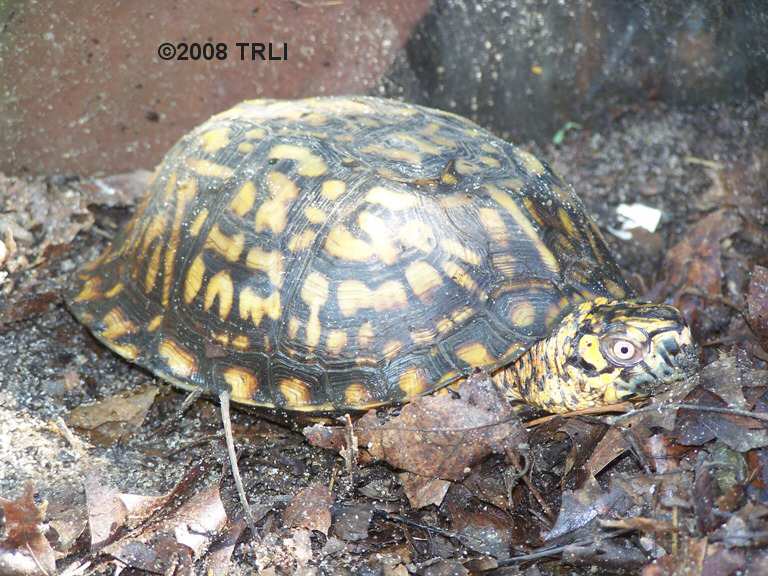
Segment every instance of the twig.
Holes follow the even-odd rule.
[[[724,168],[723,164],[713,161],[689,155],[683,158],[684,162],[691,164],[701,165],[716,171],[720,171]]]
[[[517,454],[511,450],[506,450],[505,453],[510,462],[518,472],[521,478],[544,512],[548,521],[550,527],[553,517],[553,513],[551,509],[543,498],[541,494],[531,480],[529,475],[530,469],[529,461],[526,457],[526,465],[521,473],[517,455]]]
[[[633,408],[633,404],[629,402],[622,402],[620,403],[610,404],[582,409],[560,414],[552,414],[531,420],[524,423],[527,428],[538,426],[559,417],[567,418],[595,414],[603,414],[609,412],[627,412]]]
[[[257,533],[255,527],[256,522],[246,496],[242,480],[237,462],[237,457],[234,445],[229,406],[229,394],[226,390],[219,394],[220,402],[220,408],[231,469],[240,501],[244,511],[249,528],[251,532],[251,537],[256,537]]]
[[[608,423],[612,425],[619,421],[635,416],[642,413],[671,409],[686,409],[703,412],[727,414],[745,417],[768,423],[768,413],[756,412],[731,408],[712,406],[705,406],[687,403],[668,403],[670,404],[652,405],[637,409],[627,413],[607,418]]]
[[[76,459],[79,459],[87,455],[80,440],[74,436],[61,416],[57,416],[54,421],[58,430],[74,451]]]
[[[512,557],[498,562],[498,567],[502,567],[512,565],[521,562],[558,555],[565,551],[571,547],[596,543],[595,539],[589,538],[585,538],[568,544],[543,549],[527,554]],[[634,531],[634,529],[622,529],[609,534],[605,534],[602,538],[597,539],[597,544],[601,541],[615,538]]]

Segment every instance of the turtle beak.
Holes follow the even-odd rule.
[[[699,366],[699,349],[692,339],[690,329],[684,325],[660,332],[652,337],[650,349],[643,362],[625,370],[616,387],[615,394],[618,399],[646,398],[671,388],[675,382],[685,379],[693,374]]]

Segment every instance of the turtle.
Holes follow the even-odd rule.
[[[688,375],[697,365],[697,348],[682,314],[673,306],[642,302],[626,282],[601,233],[575,192],[544,162],[459,115],[414,104],[364,95],[286,100],[248,100],[214,116],[181,138],[160,163],[136,212],[102,255],[79,270],[67,302],[75,317],[112,351],[176,386],[231,398],[234,403],[306,413],[350,412],[399,403],[452,386],[481,368],[506,398],[555,413],[650,397]]]

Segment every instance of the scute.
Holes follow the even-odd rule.
[[[248,101],[215,116],[183,138],[168,152],[138,211],[99,260],[81,269],[68,302],[76,317],[112,350],[179,386],[217,392],[227,388],[236,402],[306,411],[355,409],[401,401],[443,385],[478,365],[491,370],[511,361],[547,333],[571,305],[601,296],[622,297],[631,292],[578,198],[545,164],[460,117],[436,110],[370,97],[338,98],[285,101]]]

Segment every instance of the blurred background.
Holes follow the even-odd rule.
[[[743,100],[768,90],[768,3],[763,0],[650,0],[630,2],[593,1],[463,0],[282,0],[266,2],[217,1],[188,0],[184,2],[41,0],[0,0],[0,171],[13,175],[34,174],[99,175],[153,167],[176,138],[214,113],[250,97],[292,98],[325,94],[376,94],[402,98],[461,113],[510,140],[547,142],[571,121],[587,126],[612,118],[635,103],[657,100],[681,106]],[[231,49],[225,61],[162,61],[157,52],[161,42],[226,42]],[[277,61],[241,61],[233,49],[236,42],[288,43],[288,59]]]

